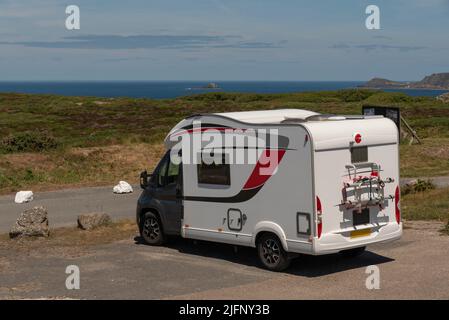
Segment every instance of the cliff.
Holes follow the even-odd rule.
[[[413,87],[421,88],[442,89],[449,89],[449,73],[437,73],[429,76],[424,77],[421,81],[413,83]]]
[[[426,89],[436,89],[449,90],[449,73],[436,73],[429,76],[424,77],[421,81],[413,82],[399,82],[381,78],[374,78],[359,87],[372,88],[380,88],[378,89],[387,88],[403,88]]]

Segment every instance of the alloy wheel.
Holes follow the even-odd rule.
[[[157,239],[160,235],[160,227],[158,221],[153,217],[149,217],[151,218],[146,219],[144,223],[143,234],[144,232],[145,236],[152,240],[153,240]]]
[[[262,245],[262,251],[264,259],[268,264],[273,265],[277,264],[279,260],[281,254],[279,244],[273,239],[267,239]]]

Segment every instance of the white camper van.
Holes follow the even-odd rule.
[[[367,245],[399,239],[402,233],[401,215],[400,211],[398,130],[394,122],[381,116],[345,116],[325,115],[305,110],[286,109],[280,110],[222,113],[194,115],[179,122],[165,138],[167,152],[151,175],[141,173],[141,185],[144,190],[137,204],[137,222],[142,236],[148,244],[161,245],[168,235],[180,235],[187,238],[256,247],[261,261],[266,268],[277,271],[285,269],[296,253],[318,255],[343,252],[353,256],[362,253]],[[202,154],[207,154],[216,161],[205,160]]]

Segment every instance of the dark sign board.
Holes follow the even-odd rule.
[[[400,109],[396,107],[376,106],[368,105],[364,105],[362,108],[362,114],[365,115],[381,115],[390,119],[395,122],[398,129],[400,131],[401,118],[400,113]]]

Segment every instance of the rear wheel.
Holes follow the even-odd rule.
[[[358,247],[360,248],[355,248],[341,251],[341,254],[345,257],[352,258],[357,257],[364,253],[366,248],[367,247]]]
[[[147,243],[151,245],[161,245],[165,242],[166,238],[163,232],[162,225],[158,216],[152,212],[147,212],[143,217],[142,222],[141,235],[145,241]]]
[[[283,249],[282,244],[277,236],[271,233],[266,233],[261,236],[258,240],[257,246],[259,258],[265,268],[274,271],[282,271],[289,267],[290,261],[287,252]]]

